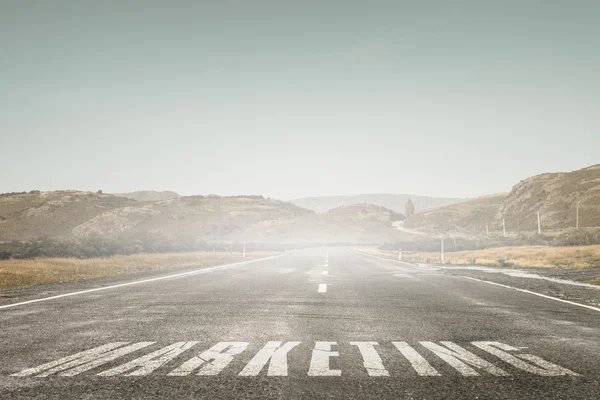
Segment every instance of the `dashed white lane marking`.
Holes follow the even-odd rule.
[[[328,271],[323,271],[322,273],[323,275],[327,275],[328,273]]]
[[[319,293],[323,293],[327,292],[327,284],[325,284],[321,283],[320,285],[319,283],[318,291]]]
[[[107,290],[122,287],[157,281],[174,278],[211,272],[215,270],[233,267],[264,261],[282,256],[281,254],[273,256],[252,260],[246,261],[199,269],[183,273],[169,275],[160,277],[141,280],[119,284],[97,288],[74,292],[48,297],[10,304],[0,306],[0,309],[4,309],[18,306],[57,299],[60,298],[99,291]]]
[[[567,300],[565,300],[550,296],[535,292],[506,285],[489,281],[479,279],[470,277],[463,277],[470,280],[471,280],[485,283],[502,287],[522,292],[553,300],[556,301],[565,303],[585,308],[600,312],[600,308],[583,304],[578,303]]]
[[[248,342],[221,342],[184,360],[180,360],[178,366],[173,364],[177,357],[200,343],[195,341],[176,343],[95,374],[102,377],[119,376],[146,376],[168,365],[171,370],[166,376],[187,376],[193,373],[202,376],[215,376],[223,371],[250,346]],[[476,377],[482,372],[496,376],[510,376],[510,373],[459,345],[450,341],[432,342],[422,341],[422,355],[413,347],[405,342],[391,342],[400,353],[394,353],[404,357],[420,377],[442,376],[423,356],[437,357],[463,376]],[[342,357],[353,352],[346,345],[355,346],[362,357],[363,365],[370,377],[386,377],[391,375],[383,363],[379,352],[385,352],[390,346],[381,346],[375,341],[361,341],[338,344],[334,341],[316,341],[313,347],[307,376],[341,376],[347,365]],[[53,375],[72,377],[101,366],[151,345],[156,342],[140,342],[131,344],[127,342],[114,342],[68,356],[13,374],[14,377],[47,377]],[[514,369],[512,375],[524,372],[535,375],[548,377],[567,376],[580,376],[575,372],[552,363],[532,354],[520,353],[523,349],[503,343],[492,341],[476,341],[470,343],[475,349]],[[288,342],[270,341],[256,353],[237,376],[258,376],[269,363],[266,376],[288,376],[288,356],[306,358],[290,351],[300,345],[300,341]],[[296,373],[305,368],[295,365]],[[397,366],[403,364],[391,363]]]

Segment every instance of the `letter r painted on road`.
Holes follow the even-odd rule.
[[[219,343],[198,355],[192,358],[170,373],[169,376],[186,376],[190,374],[199,367],[205,364],[200,370],[197,375],[203,375],[207,376],[216,375],[220,372],[233,360],[233,356],[241,353],[248,347],[248,342],[219,342]]]

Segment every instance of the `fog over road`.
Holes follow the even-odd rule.
[[[347,249],[321,248],[286,253],[278,257],[118,287],[0,309],[0,398],[308,398],[381,398],[595,399],[600,392],[600,312],[444,273],[432,267],[421,267],[357,254]]]

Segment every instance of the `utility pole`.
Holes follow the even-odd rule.
[[[576,207],[576,228],[578,231],[579,227],[579,204],[577,204]]]
[[[444,239],[442,236],[441,241],[441,263],[444,264],[445,264],[444,246]]]
[[[503,227],[503,236],[506,237],[506,229],[505,220],[504,217],[502,221]]]
[[[541,234],[541,226],[540,217],[540,213],[538,210],[537,215],[538,230],[538,234]]]
[[[486,224],[486,235],[489,236],[489,229],[487,221]]]

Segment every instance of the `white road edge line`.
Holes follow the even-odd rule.
[[[318,291],[319,293],[323,293],[327,292],[327,284],[319,284]]]
[[[590,309],[595,311],[600,312],[600,308],[583,304],[561,299],[554,297],[535,292],[524,289],[517,288],[510,286],[489,281],[479,279],[470,277],[463,277],[470,280],[477,281],[510,289],[530,294],[549,299],[569,304],[581,307]]]
[[[328,273],[328,271],[323,271],[322,273],[323,275],[327,275]]]
[[[80,291],[67,293],[59,295],[20,302],[4,305],[0,305],[0,309],[4,309],[28,304],[51,300],[81,294],[105,290],[121,287],[157,281],[167,279],[193,275],[230,267],[234,267],[271,259],[279,257],[286,253],[282,253],[277,255],[246,261],[199,269],[182,273],[153,278],[125,283],[102,287]]]
[[[352,252],[356,254],[375,258],[387,261],[403,264],[414,267],[423,268],[421,265],[416,264],[398,260],[387,258],[377,256],[365,253],[358,251],[352,250]]]

